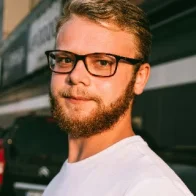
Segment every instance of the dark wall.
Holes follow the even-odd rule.
[[[194,11],[189,14],[184,16],[185,17],[180,17],[159,27],[152,29],[153,39],[151,58],[151,65],[155,65],[159,64],[163,62],[169,61],[185,57],[190,56],[196,53],[196,41],[195,37],[196,33],[196,27],[195,23],[196,19],[196,8],[195,11]]]
[[[142,117],[144,130],[148,132],[157,142],[161,146],[168,146],[172,147],[177,146],[195,146],[196,144],[195,137],[196,139],[196,125],[195,121],[196,113],[196,84],[187,84],[187,85],[171,87],[149,91],[144,92],[141,96],[137,97],[135,103],[134,107],[133,116],[138,116]]]
[[[183,62],[189,62],[182,59],[185,59],[195,58],[196,50],[196,41],[195,37],[196,31],[195,21],[196,17],[196,11],[188,13],[190,14],[185,15],[153,29],[152,28],[153,36],[153,42],[152,53],[150,61],[152,66],[152,70],[159,69],[159,72],[153,72],[161,74],[153,77],[158,81],[162,78],[164,78],[165,83],[155,88],[149,88],[141,95],[137,97],[133,111],[133,116],[139,116],[143,121],[143,129],[149,133],[157,141],[159,145],[172,147],[179,146],[196,146],[196,125],[195,121],[196,111],[196,82],[194,61],[190,61],[189,65]],[[183,82],[183,75],[189,76],[186,78],[193,78],[193,80]],[[179,81],[179,83],[173,84],[168,80]],[[171,62],[175,62],[177,66],[173,66]],[[180,80],[175,80],[177,78]]]

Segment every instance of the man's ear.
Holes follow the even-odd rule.
[[[150,74],[150,65],[147,63],[143,64],[142,64],[139,69],[137,73],[136,72],[136,77],[134,87],[134,92],[137,96],[138,95],[142,93],[149,78]]]

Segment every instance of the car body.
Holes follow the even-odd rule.
[[[53,118],[49,116],[42,116],[30,115],[17,118],[13,124],[8,128],[7,133],[5,137],[5,154],[7,165],[6,163],[4,183],[1,195],[30,195],[32,196],[41,194],[45,188],[52,179],[59,171],[63,163],[67,159],[68,147],[68,143],[67,134],[60,130]]]

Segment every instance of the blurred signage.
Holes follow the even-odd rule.
[[[53,2],[44,12],[41,16],[34,21],[30,27],[29,39],[28,42],[28,48],[27,69],[27,74],[31,73],[47,64],[47,60],[45,54],[45,50],[53,49],[55,45],[56,24],[56,22],[61,12],[61,0],[60,0]]]
[[[14,40],[3,54],[2,57],[2,68],[3,66],[2,75],[2,85],[4,86],[14,82],[15,81],[25,76],[26,72],[26,66],[27,46],[27,39],[28,33],[27,31],[23,31],[23,32],[15,41]]]
[[[2,40],[3,34],[3,4],[4,0],[0,0],[0,42]]]

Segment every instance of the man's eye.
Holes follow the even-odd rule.
[[[68,57],[66,57],[65,59],[64,57],[64,62],[67,63],[71,63],[72,61],[72,59]]]
[[[98,63],[102,66],[110,66],[112,63],[106,60],[99,60]]]
[[[56,62],[59,63],[71,63],[72,61],[72,59],[68,57],[58,57],[60,58],[56,58]]]

